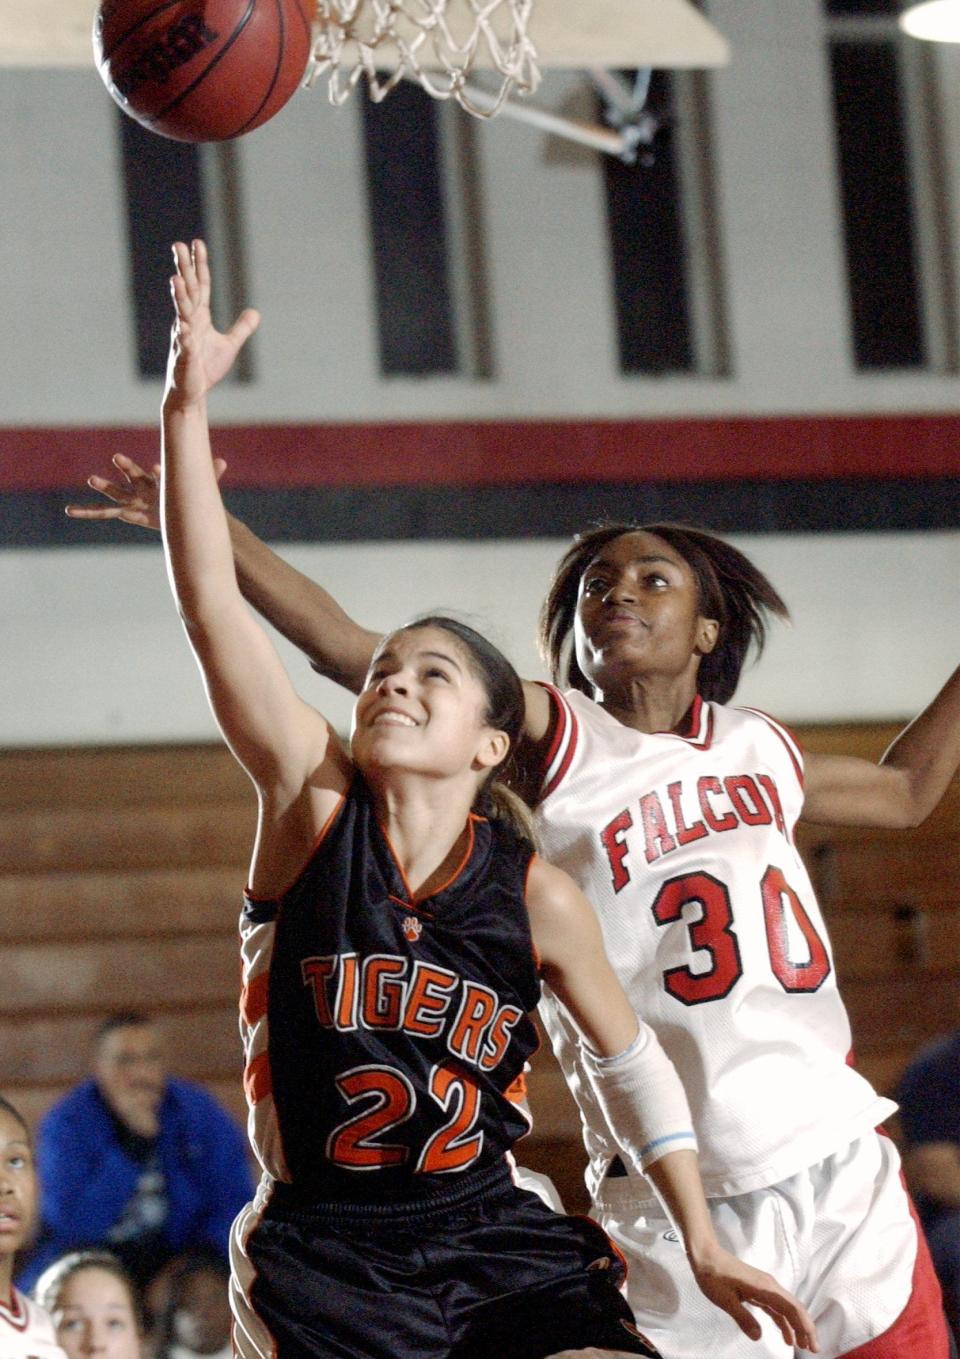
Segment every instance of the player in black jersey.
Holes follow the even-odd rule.
[[[241,929],[244,985],[241,1006],[252,1141],[265,1173],[257,1198],[234,1226],[232,1291],[236,1350],[247,1359],[531,1359],[585,1347],[651,1355],[621,1295],[622,1263],[596,1224],[556,1214],[512,1182],[510,1148],[527,1127],[508,1094],[536,1042],[530,1016],[545,980],[578,1025],[589,1051],[589,1076],[623,1150],[654,1179],[696,1260],[698,1283],[753,1336],[759,1330],[746,1302],[776,1314],[788,1343],[816,1347],[808,1317],[769,1277],[742,1264],[716,1244],[699,1180],[688,1110],[679,1080],[650,1031],[637,1022],[604,953],[595,914],[570,879],[538,858],[529,842],[500,816],[491,781],[507,759],[523,719],[523,689],[509,662],[472,630],[445,618],[424,619],[391,635],[378,647],[356,707],[349,754],[322,716],[297,696],[269,639],[241,600],[212,460],[204,403],[259,319],[248,311],[223,336],[211,328],[205,248],[176,244],[175,325],[163,418],[163,519],[165,552],[174,593],[223,735],[258,790],[260,814]]]

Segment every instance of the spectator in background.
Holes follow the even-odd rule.
[[[19,1291],[13,1284],[14,1262],[18,1252],[31,1238],[35,1225],[38,1188],[31,1137],[23,1117],[11,1103],[0,1095],[0,1354],[5,1359],[66,1359],[57,1343],[51,1318],[45,1310]]]
[[[158,1320],[154,1359],[231,1359],[231,1315],[229,1301],[229,1266],[216,1251],[199,1249],[187,1252],[169,1265],[169,1291],[166,1304]]]
[[[166,1075],[160,1034],[154,1022],[142,1013],[125,1013],[108,1018],[97,1034],[92,1076],[54,1105],[43,1119],[38,1130],[37,1155],[41,1186],[41,1235],[17,1282],[28,1289],[48,1264],[65,1253],[89,1246],[112,1250],[142,1289],[174,1255],[194,1245],[211,1246],[226,1255],[231,1221],[252,1195],[252,1182],[243,1135],[233,1120],[202,1087]]]
[[[103,1251],[81,1251],[64,1256],[43,1272],[34,1289],[36,1300],[52,1315],[58,1342],[69,1359],[141,1359],[143,1350],[144,1322],[142,1307],[135,1284],[114,1255]]]
[[[905,1144],[905,1169],[928,1240],[934,1265],[943,1289],[945,1307],[956,1337],[960,1338],[960,1029],[923,1047],[908,1066],[902,1078],[897,1095]]]

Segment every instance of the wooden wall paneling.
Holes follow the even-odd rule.
[[[203,1081],[243,1120],[237,1005],[239,974],[236,928],[256,814],[253,790],[225,747],[212,746],[0,751],[0,938],[5,960],[5,983],[0,995],[0,1089],[11,1094],[31,1121],[88,1070],[90,1041],[101,1019],[113,1008],[142,1008],[157,1014],[177,1073]],[[922,1042],[960,1023],[960,788],[954,786],[927,824],[905,834],[802,826],[798,838],[822,902],[833,942],[838,977],[850,1015],[858,1066],[885,1094],[893,1091],[903,1067]],[[552,1176],[575,1211],[586,1206],[578,1115],[555,1060],[545,1044],[535,1058],[529,1084],[536,1126],[518,1148],[519,1161]],[[796,730],[805,748],[878,757],[901,728],[896,724],[844,724]]]

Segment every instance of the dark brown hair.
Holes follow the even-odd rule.
[[[767,614],[789,618],[787,607],[775,588],[744,554],[724,540],[704,530],[683,524],[665,523],[644,525],[604,522],[579,534],[558,564],[540,615],[538,644],[555,682],[591,695],[594,689],[582,672],[569,644],[574,624],[581,576],[587,565],[604,545],[626,534],[642,532],[659,537],[674,548],[692,570],[697,586],[699,614],[720,623],[716,648],[700,660],[697,690],[707,700],[726,702],[734,695],[750,646],[754,646],[758,657],[764,648]]]

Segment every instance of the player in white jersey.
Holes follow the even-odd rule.
[[[787,730],[761,712],[728,707],[750,642],[763,646],[765,612],[786,613],[777,592],[741,554],[712,536],[666,524],[644,531],[613,524],[583,535],[562,559],[543,610],[540,636],[555,675],[571,685],[564,695],[550,688],[539,703],[542,781],[533,787],[544,853],[570,869],[599,912],[608,953],[628,994],[671,1055],[688,1091],[715,1223],[727,1246],[783,1274],[815,1317],[823,1354],[861,1359],[945,1358],[950,1350],[936,1281],[902,1182],[894,1145],[874,1130],[896,1107],[877,1095],[849,1064],[850,1037],[824,924],[792,835],[799,817],[832,824],[907,826],[920,821],[935,805],[960,762],[960,677],[955,676],[877,765],[848,757],[803,756]],[[656,1338],[669,1317],[678,1329],[663,1350],[672,1359],[693,1357],[709,1327],[712,1354],[732,1359],[741,1346],[725,1325],[706,1318],[677,1265],[676,1239],[647,1185],[623,1164],[584,1088],[581,1056],[561,1015],[548,1003],[545,1019],[582,1113],[593,1199],[600,1220],[631,1260],[639,1323]],[[765,1343],[771,1358],[792,1353],[771,1333]]]
[[[528,683],[522,769],[547,848],[595,900],[611,957],[635,1005],[669,1050],[690,1094],[718,1231],[727,1247],[783,1278],[812,1312],[828,1359],[945,1359],[950,1350],[937,1285],[902,1184],[895,1148],[872,1129],[891,1110],[848,1065],[849,1027],[836,991],[827,933],[791,839],[796,820],[893,828],[917,825],[934,808],[960,763],[960,670],[876,764],[855,757],[802,755],[781,726],[759,715],[727,708],[751,643],[762,647],[765,614],[787,612],[778,594],[742,553],[709,534],[672,525],[607,525],[582,535],[562,560],[544,608],[541,641],[565,696]],[[640,1323],[670,1359],[700,1355],[709,1336],[711,1355],[729,1359],[743,1351],[737,1332],[701,1310],[672,1227],[661,1218],[644,1182],[617,1163],[600,1113],[583,1094],[583,1057],[558,1020],[547,1016],[571,1085],[580,1094],[596,1212],[631,1260],[631,1293]],[[357,689],[379,636],[358,626],[325,591],[284,563],[235,520],[230,530],[239,574],[248,599],[328,676]],[[125,458],[116,460],[126,484],[90,478],[116,507],[74,512],[155,524],[153,479]],[[771,1328],[758,1350],[774,1359],[794,1353]]]
[[[0,1096],[0,1359],[67,1359],[57,1342],[52,1321],[44,1309],[13,1286],[14,1261],[17,1251],[30,1240],[35,1225],[37,1198],[37,1183],[30,1135],[22,1118],[12,1104]]]

